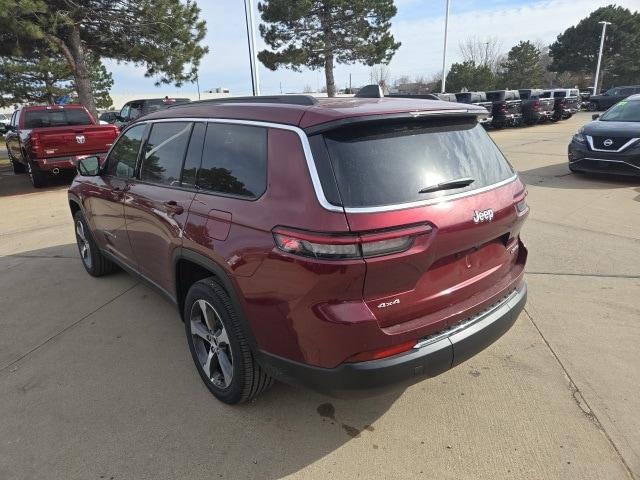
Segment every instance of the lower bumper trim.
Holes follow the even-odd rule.
[[[260,352],[259,359],[264,368],[274,377],[286,383],[299,384],[320,392],[338,397],[367,396],[382,391],[392,384],[400,384],[409,385],[425,378],[436,376],[465,361],[481,351],[498,339],[513,325],[526,303],[527,287],[525,283],[521,288],[510,295],[496,306],[466,322],[448,332],[442,337],[435,338],[408,352],[384,359],[354,363],[345,363],[330,369],[313,366],[297,362],[264,352]]]

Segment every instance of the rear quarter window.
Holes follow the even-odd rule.
[[[441,119],[437,124],[433,122],[411,122],[376,125],[365,125],[336,130],[323,134],[324,143],[328,156],[317,150],[323,145],[312,137],[311,145],[316,163],[324,158],[329,161],[342,205],[355,208],[385,206],[422,201],[486,187],[508,179],[514,175],[514,171],[482,127],[474,120],[459,121],[449,120],[444,123]],[[467,177],[473,178],[474,182],[467,187],[420,194],[420,190],[444,182]],[[325,192],[331,181],[327,176],[325,165],[318,165],[318,169]],[[332,204],[331,196],[326,195]]]
[[[216,193],[251,198],[258,198],[265,192],[267,180],[267,129],[263,127],[233,124],[215,123],[208,123],[206,132],[202,157],[202,163],[197,175],[197,185],[200,189]]]

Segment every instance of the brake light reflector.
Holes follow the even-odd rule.
[[[412,349],[417,343],[414,339],[395,346],[359,353],[348,358],[345,362],[350,363],[381,359],[402,353]]]

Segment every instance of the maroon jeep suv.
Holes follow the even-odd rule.
[[[304,95],[195,102],[140,117],[125,129],[102,163],[95,157],[82,160],[68,195],[81,257],[88,274],[100,276],[119,266],[148,282],[178,307],[184,322],[188,344],[199,375],[212,393],[223,402],[235,403],[251,399],[278,379],[334,395],[376,391],[393,382],[407,384],[442,373],[484,349],[509,329],[525,305],[526,287],[523,276],[527,253],[519,234],[528,212],[525,186],[478,122],[485,108],[448,102],[386,98],[315,99]]]

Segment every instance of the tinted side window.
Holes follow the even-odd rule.
[[[267,128],[242,125],[208,123],[201,168],[198,174],[197,184],[200,188],[214,192],[257,198],[266,190],[267,160]]]
[[[188,122],[154,123],[145,146],[145,151],[140,173],[141,180],[168,185],[177,185],[180,180],[180,175],[188,141],[191,133],[192,123]]]
[[[144,132],[146,125],[137,125],[124,132],[112,149],[107,160],[107,168],[108,174],[123,178],[130,178],[134,176],[136,162]]]
[[[206,129],[206,124],[202,123],[195,123],[192,132],[182,172],[181,182],[184,187],[193,188],[196,186],[196,181],[197,173],[201,163],[203,147]]]

